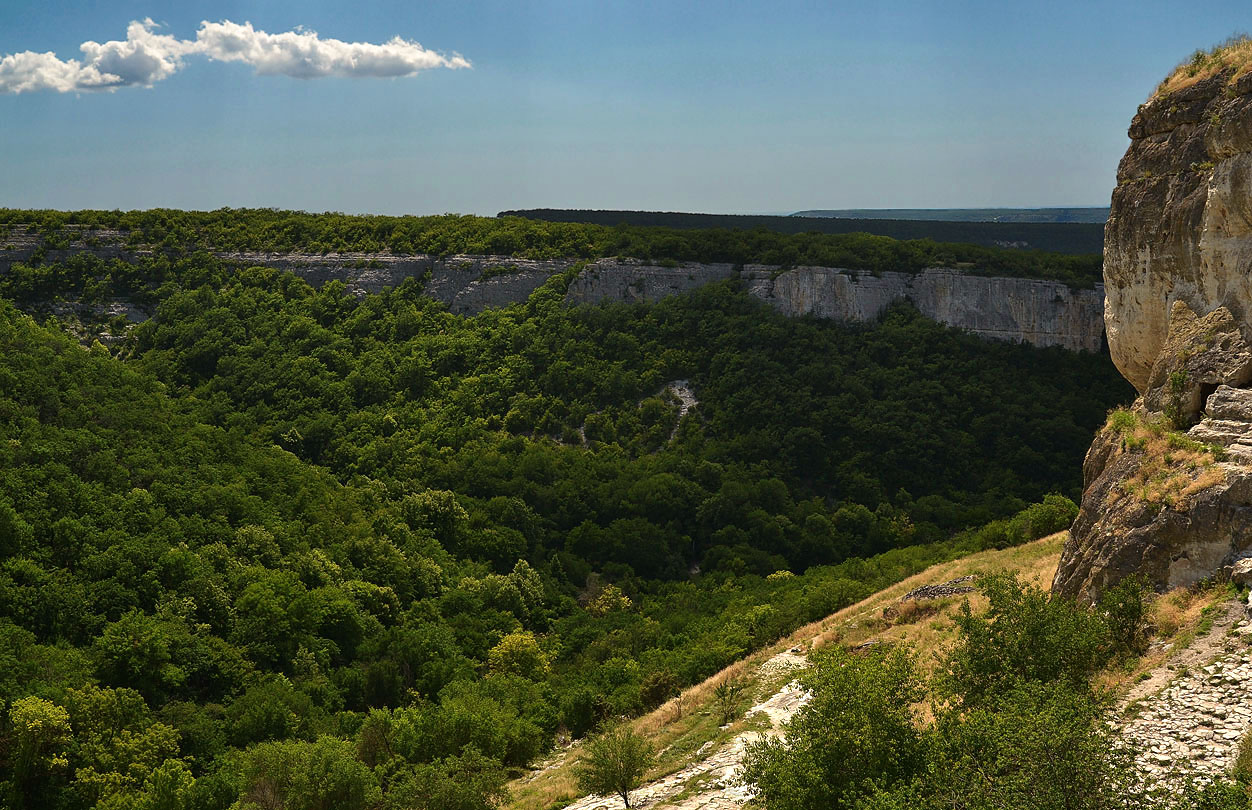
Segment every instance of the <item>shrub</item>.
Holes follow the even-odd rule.
[[[782,740],[765,739],[749,747],[745,761],[744,780],[756,786],[760,800],[771,810],[806,810],[810,808],[852,808],[876,792],[910,780],[921,764],[923,752],[921,732],[916,725],[913,704],[924,696],[913,653],[900,649],[857,656],[837,647],[814,654],[814,667],[802,677],[802,683],[814,693],[811,701],[794,716]]]
[[[1147,638],[1146,619],[1147,606],[1145,597],[1149,591],[1147,580],[1139,575],[1122,579],[1118,585],[1105,591],[1099,602],[1099,611],[1107,624],[1112,640],[1120,655],[1139,655],[1146,651]]]
[[[621,797],[625,807],[630,809],[630,793],[642,785],[644,774],[653,764],[654,754],[648,741],[625,725],[620,725],[587,742],[583,756],[575,770],[578,787],[585,792],[603,795],[615,794]]]
[[[742,696],[746,687],[742,680],[734,676],[726,676],[714,687],[714,701],[722,726],[731,723],[738,717]]]
[[[984,576],[978,585],[990,602],[986,610],[975,616],[967,600],[955,620],[960,635],[956,647],[943,659],[940,678],[945,692],[967,705],[977,705],[1026,681],[1048,682],[1059,681],[1076,690],[1086,690],[1089,678],[1107,662],[1115,650],[1108,627],[1101,616],[1004,573]]]

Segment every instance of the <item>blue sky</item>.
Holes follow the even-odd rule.
[[[151,18],[170,41],[195,42],[202,21],[249,23],[273,35],[303,27],[344,43],[418,42],[438,59],[462,54],[472,68],[431,67],[407,76],[294,78],[255,60],[188,51],[179,68],[151,84],[103,91],[0,93],[0,206],[75,208],[270,206],[318,211],[487,214],[518,207],[618,208],[739,213],[846,207],[947,207],[1107,205],[1134,108],[1176,62],[1236,32],[1252,30],[1252,7],[1245,1],[1215,0],[1194,14],[1175,2],[837,2],[541,2],[481,0],[330,3],[317,0],[205,2],[7,0],[0,8],[0,57],[29,51],[82,60],[81,43],[126,39],[129,22]]]

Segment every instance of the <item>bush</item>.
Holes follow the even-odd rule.
[[[734,721],[738,716],[743,694],[746,688],[744,683],[740,678],[733,676],[726,676],[714,688],[714,702],[722,725],[726,725]]]
[[[978,585],[990,602],[982,614],[974,615],[967,600],[955,620],[960,637],[954,649],[944,658],[940,671],[943,690],[966,705],[977,705],[1024,682],[1061,682],[1078,691],[1087,689],[1089,678],[1109,660],[1115,649],[1109,629],[1100,615],[1005,574],[983,576]]]
[[[1146,651],[1148,634],[1145,620],[1147,608],[1146,596],[1150,591],[1146,579],[1139,574],[1124,579],[1100,597],[1098,609],[1108,626],[1113,643],[1120,655],[1141,655]]]
[[[1050,683],[1022,682],[996,697],[995,702],[969,711],[953,708],[943,713],[929,732],[931,756],[923,784],[931,800],[921,806],[938,808],[938,797],[960,795],[963,807],[1029,808],[1033,810],[1103,810],[1147,806],[1136,784],[1130,753],[1114,744],[1116,732],[1105,723],[1106,705],[1086,690],[1076,690],[1062,680]]]
[[[914,656],[903,649],[856,656],[843,649],[837,648],[813,654],[813,668],[801,677],[801,682],[814,693],[811,701],[795,715],[782,740],[765,739],[749,747],[745,761],[744,780],[757,787],[758,795],[769,810],[807,810],[811,808],[851,808],[875,792],[910,780],[922,763],[922,740],[912,705],[924,696]]]
[[[654,762],[654,754],[648,741],[625,725],[620,725],[587,742],[582,760],[578,764],[575,772],[579,790],[600,795],[617,795],[621,797],[626,808],[630,808],[630,793],[642,785],[644,775]]]

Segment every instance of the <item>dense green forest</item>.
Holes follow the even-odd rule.
[[[757,263],[785,266],[810,265],[874,272],[893,271],[916,272],[929,267],[956,267],[975,274],[1052,279],[1085,288],[1102,281],[1099,243],[1084,248],[1080,255],[957,243],[961,234],[947,234],[948,243],[926,238],[899,239],[866,233],[860,228],[844,228],[835,233],[818,231],[842,220],[794,220],[815,223],[801,232],[785,233],[765,228],[700,227],[696,228],[544,221],[519,217],[490,218],[454,215],[421,217],[357,216],[256,209],[222,209],[206,213],[161,209],[142,211],[35,211],[0,208],[0,240],[7,232],[42,235],[47,250],[68,247],[74,238],[98,239],[100,229],[124,230],[124,244],[133,249],[155,248],[172,257],[200,251],[369,252],[512,255],[533,258],[574,258],[627,257],[658,261]]]
[[[991,221],[996,209],[986,209],[982,221],[969,219],[969,212],[958,209],[918,216],[916,210],[898,209],[890,212],[858,211],[842,216],[831,216],[839,212],[807,211],[784,216],[712,214],[613,210],[529,209],[500,212],[499,217],[517,216],[553,222],[640,226],[691,229],[716,228],[738,230],[763,229],[788,234],[811,232],[826,234],[864,233],[904,240],[929,239],[941,242],[958,242],[994,247],[1012,244],[1024,245],[1032,249],[1072,254],[1099,254],[1103,245],[1103,221],[1035,221],[1015,219]]]
[[[870,327],[782,317],[725,281],[651,306],[565,307],[565,277],[555,277],[525,303],[463,319],[422,295],[420,279],[379,295],[351,298],[336,282],[315,290],[295,276],[176,249],[130,263],[80,256],[69,262],[19,264],[1,280],[0,333],[0,778],[8,806],[24,808],[487,808],[510,770],[528,764],[565,734],[584,735],[609,718],[642,712],[758,647],[933,563],[971,550],[1020,542],[1064,527],[1074,517],[1081,456],[1107,409],[1132,395],[1106,357],[986,341],[934,324],[903,305]],[[80,346],[51,318],[26,316],[59,294],[139,299],[155,313],[114,348]],[[286,213],[260,211],[232,246],[273,238]],[[668,383],[688,379],[700,401],[683,419]],[[205,231],[168,231],[165,238],[204,245]],[[102,214],[100,224],[142,226],[122,215]],[[144,239],[160,241],[151,211]],[[214,215],[186,215],[200,229]],[[377,236],[335,236],[358,245]]]

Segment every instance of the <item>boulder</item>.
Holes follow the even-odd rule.
[[[1108,427],[1097,438],[1088,454],[1087,474],[1091,477],[1052,584],[1054,593],[1093,604],[1105,590],[1131,575],[1142,575],[1158,592],[1214,578],[1224,567],[1252,551],[1252,466],[1238,462],[1216,460],[1217,456],[1199,450],[1202,460],[1189,470],[1197,451],[1166,450],[1148,445],[1142,448]],[[1159,442],[1168,447],[1167,437]]]
[[[1173,303],[1166,340],[1151,369],[1143,404],[1148,411],[1164,413],[1178,424],[1192,424],[1197,420],[1208,396],[1220,385],[1241,386],[1252,380],[1252,349],[1244,339],[1238,323],[1226,307],[1220,307],[1200,317],[1182,299]]]
[[[1252,585],[1252,558],[1246,557],[1235,561],[1231,567],[1229,577],[1230,581],[1239,586]]]

